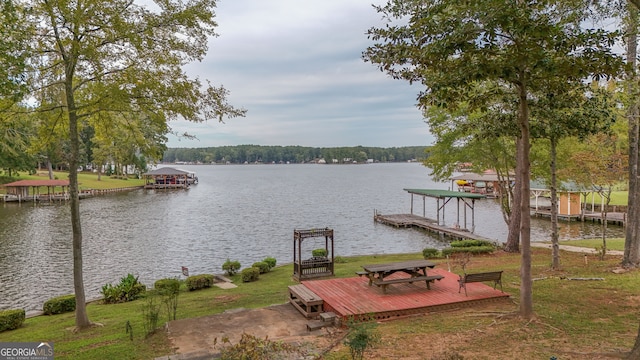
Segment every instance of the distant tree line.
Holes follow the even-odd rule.
[[[295,146],[271,146],[249,145],[213,147],[203,148],[170,148],[165,151],[162,161],[166,163],[173,163],[180,162],[208,164],[212,163],[233,164],[256,163],[306,163],[313,162],[323,159],[329,164],[336,163],[340,164],[357,162],[362,163],[369,161],[380,162],[404,162],[412,160],[423,161],[426,157],[426,146],[393,147],[389,148],[354,146],[356,147],[342,147],[326,148]]]

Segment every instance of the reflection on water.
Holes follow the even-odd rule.
[[[180,276],[180,266],[187,266],[192,274],[221,272],[221,265],[228,258],[247,266],[268,256],[274,256],[280,264],[292,262],[293,229],[328,227],[335,229],[335,255],[344,256],[360,254],[418,252],[427,247],[442,248],[447,245],[436,236],[414,229],[398,229],[373,222],[374,209],[386,214],[410,212],[410,196],[402,188],[449,189],[450,183],[433,183],[428,176],[429,170],[418,164],[400,164],[338,165],[191,166],[186,169],[197,171],[200,183],[188,190],[161,191],[141,190],[81,200],[85,284],[88,298],[99,297],[101,287],[131,273],[150,287],[156,279]],[[37,311],[48,298],[73,293],[71,234],[69,208],[65,205],[9,204],[0,205],[0,309],[21,308]],[[506,240],[507,229],[497,204],[492,200],[476,201],[475,222],[476,233],[498,241]],[[560,223],[561,238],[588,238],[600,236],[600,226],[589,223]],[[532,218],[532,240],[549,239],[550,223],[548,219]],[[454,203],[446,207],[445,222],[451,226],[456,220],[456,207]],[[323,246],[324,239],[309,239],[304,242],[303,252]],[[427,199],[424,209],[428,217],[436,218],[436,203]],[[609,226],[609,236],[622,237],[621,227]],[[417,215],[422,213],[422,199],[415,203]],[[472,216],[467,213],[469,227]]]

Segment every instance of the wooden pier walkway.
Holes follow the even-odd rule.
[[[566,221],[590,221],[596,223],[602,223],[603,219],[602,214],[599,212],[588,211],[588,210],[584,212],[584,215],[580,214],[566,215],[558,215],[558,219]],[[607,212],[607,223],[622,226],[626,226],[626,212]],[[550,209],[546,208],[531,209],[531,215],[539,217],[551,217],[551,213]]]
[[[490,241],[491,242],[495,241],[495,240],[483,237],[464,229],[454,228],[438,225],[435,220],[413,214],[401,214],[383,215],[375,212],[374,221],[384,224],[399,227],[415,227],[419,228],[448,237],[455,240],[462,240],[466,239]]]

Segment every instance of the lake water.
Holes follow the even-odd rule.
[[[80,203],[84,241],[84,275],[87,298],[99,298],[102,285],[116,282],[131,272],[149,287],[159,278],[180,277],[181,266],[187,266],[191,274],[222,273],[221,266],[227,258],[239,261],[245,267],[270,255],[281,264],[292,262],[294,229],[329,227],[334,229],[336,257],[363,254],[420,252],[424,247],[444,248],[448,243],[422,230],[389,227],[373,222],[374,209],[384,214],[410,213],[411,197],[403,188],[448,189],[452,184],[431,182],[428,169],[417,163],[392,163],[360,165],[228,165],[180,166],[185,169],[196,171],[200,181],[189,189],[165,191],[139,190],[85,199]],[[51,297],[73,293],[70,211],[67,204],[5,203],[0,206],[0,309],[23,308],[28,311],[41,310],[43,303]],[[475,233],[503,243],[507,235],[507,229],[496,201],[488,199],[476,201]],[[589,223],[561,223],[561,238],[588,238],[600,236],[600,226]],[[532,218],[532,240],[548,240],[550,231],[550,220]],[[456,220],[456,206],[453,200],[446,208],[445,222],[451,226]],[[305,251],[324,246],[324,239],[308,239],[303,243]],[[436,218],[436,201],[428,198],[425,209],[428,217]],[[609,237],[623,237],[622,227],[609,226]],[[415,197],[414,213],[422,215],[422,198]]]

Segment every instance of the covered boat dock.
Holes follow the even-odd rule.
[[[374,215],[374,220],[378,222],[398,227],[418,227],[450,237],[458,239],[475,239],[491,241],[490,239],[474,234],[475,226],[475,200],[480,199],[485,199],[486,195],[482,194],[457,191],[430,189],[403,189],[411,195],[411,214],[381,215],[376,211]],[[457,205],[457,219],[452,228],[445,225],[445,207],[452,199],[456,199]],[[435,198],[437,205],[437,219],[431,219],[426,217],[426,198]],[[415,196],[422,197],[422,216],[415,214]]]
[[[144,189],[176,189],[180,188],[185,189],[189,187],[190,183],[189,177],[191,174],[190,172],[169,167],[162,167],[143,174],[145,181]]]
[[[56,200],[61,201],[69,199],[69,180],[47,180],[21,180],[5,184],[6,193],[3,197],[4,202],[8,202],[15,201],[19,202],[28,201],[47,201],[51,202]]]

